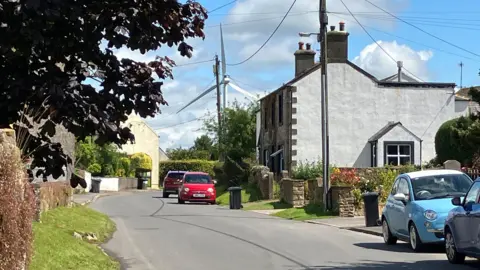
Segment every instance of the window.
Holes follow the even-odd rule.
[[[470,190],[466,196],[464,201],[464,205],[471,204],[476,204],[477,202],[478,195],[480,190],[480,183],[477,182],[472,186]]]
[[[453,174],[445,175],[436,175],[419,177],[411,179],[413,191],[416,200],[426,200],[446,197],[461,196],[465,196],[469,189],[471,185],[472,181],[469,177],[463,174]]]
[[[272,101],[271,108],[271,121],[272,127],[275,127],[275,112],[276,114],[275,105],[275,99],[273,103]]]
[[[279,107],[279,111],[278,120],[280,125],[283,124],[283,94],[279,94],[278,99]]]
[[[264,129],[267,129],[268,127],[268,120],[267,115],[268,117],[267,108],[265,105],[264,110]]]
[[[413,164],[413,142],[401,142],[397,143],[391,142],[385,142],[384,146],[385,160],[385,165],[390,165],[397,166],[402,165]]]
[[[267,149],[264,149],[263,154],[263,164],[264,166],[268,166],[268,161],[269,153]]]
[[[284,170],[284,165],[285,167],[284,160],[284,149],[283,145],[278,147],[278,150],[282,150],[278,155],[279,164],[278,168],[280,173]]]
[[[397,194],[397,187],[400,180],[398,178],[397,181],[394,182],[391,193],[390,193],[393,197],[393,195]]]
[[[409,185],[407,180],[403,178],[399,178],[398,184],[397,188],[396,193],[400,193],[405,195],[408,201],[410,198],[410,190]]]
[[[180,173],[174,173],[170,172],[169,174],[168,172],[167,178],[179,179],[183,179],[184,173],[178,172]]]
[[[204,174],[186,174],[185,177],[185,183],[204,184],[210,184],[212,183],[211,179],[208,175]]]

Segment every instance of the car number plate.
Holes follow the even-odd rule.
[[[206,194],[193,194],[193,197],[201,197],[201,198],[206,196],[204,195]]]

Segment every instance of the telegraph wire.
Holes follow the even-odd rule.
[[[212,9],[212,10],[207,12],[207,13],[211,13],[221,9],[230,5],[238,1],[239,0],[236,0],[229,2],[216,8]]]
[[[215,60],[213,59],[209,59],[211,60],[205,60],[189,63],[178,65],[173,66],[173,68],[177,67],[181,67],[193,65],[205,63],[212,62]]]
[[[343,0],[340,0],[341,2],[350,14],[357,22],[359,25],[365,32],[376,44],[384,53],[396,63],[397,63],[397,60],[390,55],[379,43],[368,31],[353,14]],[[414,74],[404,67],[403,69],[416,78],[423,82],[423,80],[419,78]],[[369,0],[365,0],[367,1]]]
[[[287,12],[285,14],[282,19],[278,25],[269,37],[260,48],[249,57],[246,59],[238,63],[232,64],[225,63],[227,64],[225,65],[231,66],[235,66],[240,65],[248,61],[253,58],[256,54],[262,50],[282,25],[284,21],[287,17],[294,6],[297,0],[294,0],[291,5]]]
[[[368,0],[363,0],[375,7],[379,9],[393,17],[400,21],[404,22],[405,24],[409,25],[426,34],[432,37],[450,45],[464,51],[474,55],[478,57],[480,57],[480,55],[464,48],[457,45],[444,39],[430,33],[431,32],[426,31],[419,27],[402,19],[395,15],[382,8]]]
[[[175,127],[189,123],[190,123],[201,120],[205,120],[211,113],[208,113],[203,116],[195,118],[187,121],[181,122],[176,124],[163,127],[153,129],[156,131],[160,131],[159,130],[171,128]]]

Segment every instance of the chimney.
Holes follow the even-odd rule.
[[[401,82],[401,78],[403,63],[402,61],[397,61],[398,72],[397,75],[398,82]]]
[[[294,53],[295,57],[295,77],[312,67],[314,66],[315,62],[315,53],[311,48],[311,44],[307,43],[306,45],[306,49],[304,49],[304,43],[299,41],[298,46],[299,44],[298,50]]]
[[[345,23],[340,21],[339,26],[339,31],[335,31],[334,27],[330,27],[332,31],[327,32],[327,55],[329,63],[345,63],[348,59],[348,39],[349,33],[345,31]]]

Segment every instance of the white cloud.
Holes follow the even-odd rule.
[[[395,41],[392,42],[378,41],[382,48],[397,61],[403,61],[404,73],[411,75],[409,72],[413,73],[413,75],[423,80],[428,80],[430,76],[427,64],[429,60],[433,57],[433,51],[416,51],[406,45],[399,44]],[[360,53],[360,55],[354,58],[353,62],[362,68],[381,79],[397,73],[397,64],[379,47],[374,43],[366,46]]]
[[[237,62],[241,61],[255,52],[274,30],[291,4],[291,0],[276,0],[274,6],[271,0],[246,0],[238,2],[229,12],[224,28],[224,35],[227,40],[226,45],[230,51],[241,52],[231,55],[227,55],[228,62]],[[318,6],[318,1],[306,0],[298,0],[296,4],[277,32],[262,51],[243,66],[247,69],[263,64],[277,65],[279,63],[293,63],[292,55],[298,41],[309,42],[316,45],[316,37],[302,38],[298,36],[298,32],[318,32],[319,25]],[[370,15],[366,17],[365,12],[379,11],[365,1],[343,0],[352,12],[358,14],[358,19],[363,23],[376,24],[378,28],[392,28],[396,20],[378,20],[378,16]],[[337,12],[329,14],[329,25],[338,26],[339,21],[347,20],[346,29],[351,32],[362,31],[351,16],[347,15],[347,11],[339,0],[330,0],[327,9],[331,12]],[[377,5],[390,11],[401,11],[410,0],[371,0]],[[268,12],[258,12],[264,9]]]

